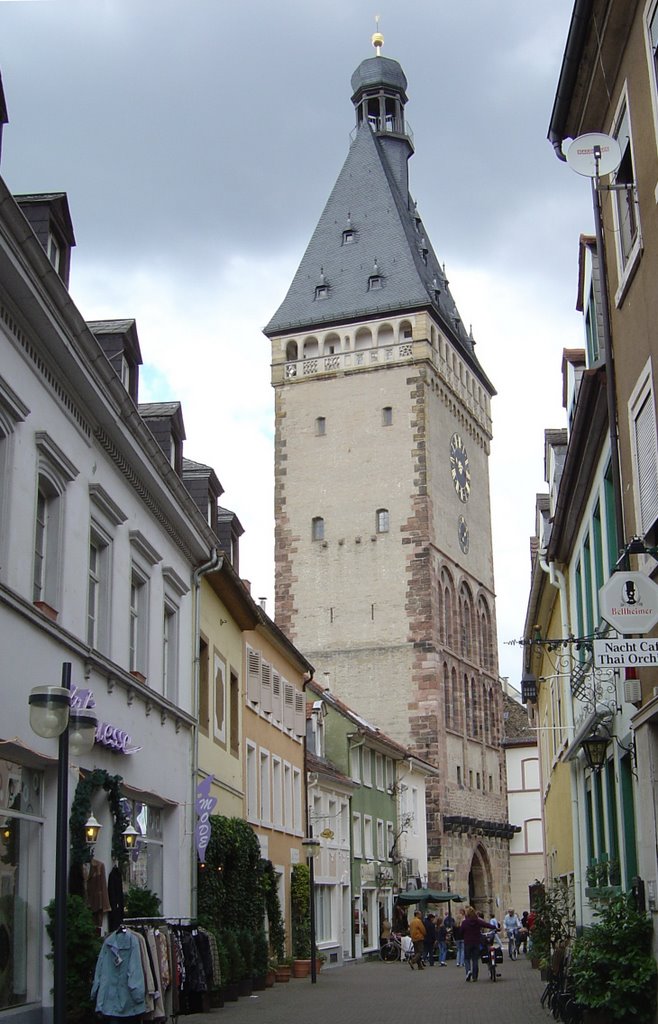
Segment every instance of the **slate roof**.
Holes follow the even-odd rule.
[[[508,694],[503,694],[504,703],[503,746],[530,745],[537,744],[537,731],[530,725],[527,709]]]
[[[396,143],[391,139],[381,140],[364,121],[357,128],[347,157],[286,296],[263,332],[269,336],[316,329],[408,311],[431,309],[444,331],[462,353],[476,375],[492,395],[495,391],[474,354],[474,343],[461,320],[444,272],[433,249],[411,196],[402,193],[387,158],[386,146]],[[377,272],[383,279],[381,289],[369,290],[369,278]],[[350,228],[356,233],[352,244],[343,244],[343,232]],[[322,284],[328,285],[327,298],[316,298],[316,287]],[[354,76],[367,75],[370,61],[364,61]],[[398,89],[406,81],[400,67]]]

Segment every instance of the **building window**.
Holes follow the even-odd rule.
[[[210,705],[209,694],[209,647],[207,642],[203,638],[199,638],[199,725],[202,732],[207,736],[209,735]]]
[[[35,514],[35,527],[33,573],[33,601],[43,603],[56,612],[59,601],[65,489],[78,476],[78,471],[60,447],[44,432],[38,431],[35,436],[38,461],[37,500]]]
[[[293,830],[297,833],[301,833],[303,828],[302,815],[302,774],[299,768],[293,767],[292,772],[293,800]]]
[[[57,273],[59,273],[61,268],[61,255],[62,249],[58,240],[51,231],[48,236],[47,245],[47,256]]]
[[[261,823],[267,825],[271,823],[271,795],[270,772],[270,757],[269,752],[261,749],[259,759],[260,791],[260,813],[259,815]]]
[[[364,815],[363,821],[364,825],[364,855],[366,859],[373,860],[373,821],[372,817],[368,815]]]
[[[324,540],[324,519],[321,517],[314,517],[312,520],[312,541],[320,541]]]
[[[292,766],[284,761],[284,784],[283,788],[284,804],[284,827],[287,832],[292,832],[293,828],[293,796],[292,773]]]
[[[213,681],[214,703],[214,716],[213,731],[214,737],[222,746],[226,747],[226,725],[227,703],[228,699],[226,681],[226,662],[215,649],[213,657]]]
[[[178,698],[178,626],[179,620],[177,608],[166,601],[163,612],[163,694],[175,704]]]
[[[372,752],[370,749],[363,747],[362,768],[362,781],[365,786],[372,787]]]
[[[343,231],[342,240],[343,245],[353,244],[355,240],[355,231],[352,229],[348,229]]]
[[[371,275],[368,280],[368,290],[371,291],[376,290],[380,290],[383,286],[383,278],[379,275]]]
[[[163,899],[163,849],[164,845],[163,824],[163,811],[161,807],[123,798],[121,804],[129,822],[137,831],[138,837],[133,851],[124,870],[124,883],[150,889]]]
[[[392,425],[393,421],[393,411],[392,407],[388,406],[382,409],[382,426],[388,426]]]
[[[376,753],[375,758],[375,765],[376,785],[379,790],[384,790],[384,762],[383,755],[379,753]]]
[[[355,811],[352,815],[352,840],[353,854],[355,858],[361,858],[363,854],[362,832],[361,825],[361,814]]]
[[[258,775],[257,752],[255,745],[248,740],[246,743],[246,754],[247,762],[246,766],[247,812],[247,819],[251,821],[257,821],[258,807]]]
[[[627,103],[625,99],[617,117],[613,134],[620,146],[622,157],[620,164],[614,176],[614,185],[628,187],[616,189],[612,192],[617,230],[616,235],[620,272],[623,274],[630,261],[639,238],[639,230],[638,209],[635,188],[635,177],[630,130],[630,121]]]
[[[350,772],[352,781],[359,783],[361,781],[360,762],[361,748],[357,746],[349,748],[349,754]]]
[[[326,421],[325,417],[317,417],[315,421],[315,430],[316,436],[324,436],[326,432]]]
[[[237,674],[231,670],[230,675],[230,750],[232,755],[239,756],[240,738],[240,707],[239,680]]]
[[[89,548],[87,611],[87,629],[86,638],[88,646],[109,654],[109,582],[108,578],[109,544],[97,531],[92,529]]]
[[[148,580],[134,566],[131,573],[130,594],[129,621],[129,670],[138,672],[146,676],[147,625],[148,619]]]
[[[43,902],[41,888],[43,773],[0,759],[0,817],[2,824],[0,831],[0,873],[1,885],[0,908],[0,1010],[15,1010],[18,1005],[39,1002],[39,979],[41,967],[40,944],[40,928],[28,926],[41,919]]]
[[[327,299],[329,292],[329,286],[326,284],[316,285],[315,292],[315,299],[318,300]]]
[[[386,858],[391,861],[396,854],[395,845],[395,835],[393,823],[389,821],[386,824]]]
[[[318,942],[329,942],[334,940],[333,927],[332,904],[335,885],[319,884],[315,886],[315,907],[316,937]]]
[[[376,510],[376,529],[377,533],[384,533],[389,532],[389,510],[384,508]]]
[[[273,755],[272,758],[272,823],[275,828],[281,828],[283,824],[283,788],[282,763],[280,758]]]
[[[633,477],[634,475],[637,532],[646,535],[653,527],[658,517],[658,444],[653,391],[651,383],[651,366],[649,362],[629,402],[629,413],[633,454]]]

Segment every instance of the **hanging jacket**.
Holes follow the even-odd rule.
[[[105,1016],[119,1018],[141,1015],[146,1011],[145,994],[145,983],[138,941],[136,937],[128,932],[119,931],[110,934],[103,944],[97,962],[91,993],[91,998],[96,1000],[96,1012]]]

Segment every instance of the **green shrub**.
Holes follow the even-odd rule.
[[[309,959],[311,955],[310,889],[310,873],[307,864],[296,864],[292,866],[291,883],[291,915],[292,937],[292,951],[295,959]]]
[[[285,930],[278,893],[276,875],[271,861],[267,860],[262,862],[262,881],[269,932],[269,940],[272,959],[275,963],[282,963],[285,956],[286,939]]]
[[[647,1024],[654,1019],[656,1003],[656,980],[658,969],[652,953],[652,921],[647,915],[638,912],[630,895],[622,894],[610,899],[597,913],[598,921],[577,938],[574,944],[570,972],[577,1002],[584,1008],[604,1011],[614,1020],[631,1020],[639,1024]]]
[[[67,1024],[84,1024],[94,1020],[94,1006],[90,997],[96,963],[102,943],[93,920],[92,913],[80,896],[68,896],[66,907],[67,945],[66,1002],[66,1016]],[[53,899],[46,908],[48,919],[46,929],[52,945],[54,939],[54,923],[55,903]],[[52,960],[52,952],[47,955]]]
[[[254,951],[253,954],[253,978],[261,978],[265,976],[268,970],[269,951],[267,938],[264,930],[260,930],[254,935],[253,942]]]
[[[124,910],[124,914],[126,918],[156,918],[160,916],[161,912],[161,902],[157,894],[148,888],[136,885],[130,885],[125,899]]]
[[[225,949],[227,961],[227,984],[236,984],[245,977],[244,972],[244,963],[237,940],[236,934],[232,932],[226,932],[223,936],[223,944]]]

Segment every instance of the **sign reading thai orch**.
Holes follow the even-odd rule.
[[[646,634],[658,621],[658,586],[646,574],[635,571],[620,572],[614,573],[599,591],[599,601],[601,614],[605,620],[623,634]]]
[[[658,666],[658,638],[643,639],[613,638],[595,640],[593,645],[594,663],[597,667],[609,668],[624,667]]]

